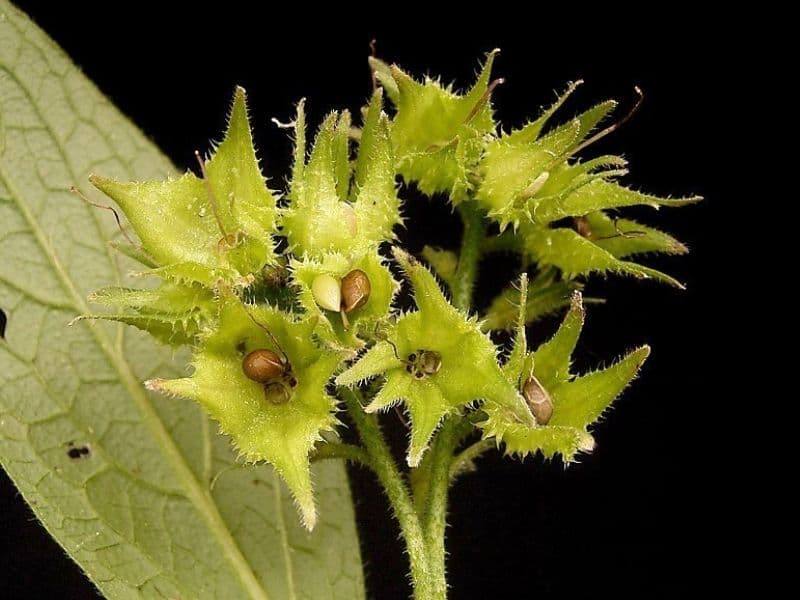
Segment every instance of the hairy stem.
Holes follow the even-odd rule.
[[[316,462],[321,460],[336,459],[342,459],[357,463],[369,467],[370,465],[370,458],[364,448],[355,445],[335,442],[331,443],[326,443],[317,448],[310,458],[311,462]]]
[[[478,265],[482,250],[482,245],[485,235],[485,227],[482,213],[472,201],[465,201],[458,205],[458,210],[462,218],[464,227],[458,264],[453,281],[453,304],[464,311],[471,309],[473,292],[478,272]]]
[[[461,438],[461,431],[465,422],[461,416],[453,416],[446,419],[433,444],[427,495],[423,516],[423,525],[427,539],[430,567],[434,574],[433,581],[443,586],[436,590],[438,598],[446,598],[445,536],[448,492],[450,480],[450,466],[455,448]]]
[[[392,456],[375,416],[366,414],[356,392],[346,388],[340,388],[341,395],[345,401],[349,412],[369,456],[371,466],[386,494],[400,526],[401,532],[406,544],[409,556],[415,600],[440,600],[445,597],[439,592],[446,587],[444,580],[438,581],[433,578],[439,575],[432,569],[428,556],[427,540],[418,515],[415,509],[406,484]]]
[[[363,448],[344,444],[328,444],[317,450],[314,459],[341,458],[357,461],[370,467],[376,475],[387,496],[404,538],[409,556],[415,600],[443,600],[447,597],[445,538],[448,492],[456,447],[473,427],[463,415],[451,415],[446,418],[422,464],[410,473],[415,495],[410,494],[406,481],[393,458],[375,416],[364,413],[359,392],[346,388],[339,388],[363,444]],[[458,265],[454,279],[453,304],[462,310],[469,311],[472,305],[472,298],[485,236],[483,213],[470,201],[460,204],[458,209],[465,224]]]
[[[422,515],[422,522],[426,538],[429,567],[432,572],[432,582],[439,587],[434,590],[437,598],[447,598],[445,536],[448,495],[451,467],[456,447],[473,426],[461,415],[453,415],[447,418],[432,443],[426,483],[422,488],[427,490]],[[472,298],[485,236],[485,227],[482,214],[472,202],[463,202],[458,208],[464,223],[464,228],[457,270],[454,278],[453,301],[455,306],[468,312],[472,305]]]
[[[450,477],[451,481],[461,474],[471,469],[473,461],[485,452],[493,448],[495,443],[491,440],[482,439],[474,443],[463,450],[453,458],[450,468]]]

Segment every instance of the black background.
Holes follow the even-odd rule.
[[[729,258],[725,240],[738,191],[725,180],[746,181],[747,173],[730,174],[728,117],[749,77],[739,59],[744,47],[721,31],[705,36],[716,26],[689,13],[627,14],[624,20],[597,7],[586,14],[571,6],[556,14],[460,8],[457,21],[426,24],[425,12],[396,12],[358,27],[333,6],[318,31],[308,23],[313,9],[303,6],[304,15],[257,17],[248,4],[231,2],[212,13],[193,3],[178,15],[167,15],[162,5],[137,3],[65,5],[26,1],[18,3],[66,50],[93,81],[181,167],[192,167],[193,151],[220,135],[234,84],[247,87],[259,152],[273,188],[282,185],[291,143],[269,118],[292,119],[294,102],[307,96],[311,124],[335,107],[357,110],[369,91],[368,41],[376,36],[379,55],[417,74],[428,71],[464,87],[471,83],[480,58],[492,47],[503,48],[494,72],[508,81],[493,96],[499,119],[509,128],[538,113],[570,79],[587,80],[563,113],[567,116],[609,96],[631,103],[635,83],[645,91],[645,102],[634,121],[590,151],[623,153],[631,162],[630,184],[661,195],[703,194],[708,200],[699,206],[644,215],[691,246],[689,257],[645,259],[688,284],[685,293],[649,282],[592,279],[587,291],[608,298],[607,305],[591,307],[578,358],[579,369],[606,363],[631,347],[648,342],[655,349],[641,376],[596,431],[598,450],[567,470],[559,461],[482,459],[479,472],[465,477],[452,489],[448,565],[452,599],[523,597],[551,598],[626,597],[658,598],[687,591],[696,559],[710,552],[715,509],[710,494],[718,481],[711,417],[726,400],[710,392],[709,352],[717,329],[716,306],[732,297],[719,272]],[[91,598],[92,587],[40,526],[3,474],[0,527],[5,544],[1,588],[9,598]],[[405,557],[381,493],[368,472],[351,469],[370,598],[408,597]],[[401,238],[415,252],[426,242],[455,247],[460,226],[442,199],[425,200],[411,193],[407,210],[412,222]],[[484,306],[515,270],[513,261],[496,256],[484,267],[478,303]],[[554,321],[533,327],[532,338],[540,341],[553,331]],[[399,431],[395,441],[401,451],[405,436]]]

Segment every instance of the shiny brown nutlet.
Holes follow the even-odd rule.
[[[574,218],[574,223],[576,232],[584,238],[591,239],[593,234],[590,222],[585,216],[579,216]]]
[[[278,405],[287,403],[290,398],[290,390],[281,382],[275,382],[264,385],[264,389],[265,399],[270,403]]]
[[[286,368],[283,362],[277,353],[267,349],[258,349],[251,352],[243,359],[242,366],[244,374],[250,379],[259,383],[266,383],[280,376],[284,373]]]
[[[437,373],[441,369],[442,361],[441,356],[438,352],[427,350],[419,350],[418,363],[421,370],[425,375],[432,375]]]
[[[541,384],[532,374],[524,383],[522,392],[525,399],[538,424],[545,425],[549,422],[552,416],[554,407],[551,397]]]
[[[369,298],[371,291],[371,286],[370,281],[366,273],[357,269],[346,274],[341,282],[342,309],[346,314],[365,305]]]

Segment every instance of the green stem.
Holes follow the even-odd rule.
[[[482,439],[474,443],[463,450],[457,455],[453,459],[451,463],[449,475],[451,481],[461,474],[471,469],[474,460],[487,451],[494,447],[495,443],[491,440]]]
[[[453,278],[453,303],[456,307],[466,311],[471,308],[473,292],[478,272],[478,265],[482,251],[481,247],[485,236],[485,228],[483,215],[474,202],[465,201],[458,205],[458,209],[464,224],[464,228],[457,270]]]
[[[472,428],[471,423],[462,416],[453,415],[447,418],[432,443],[430,462],[426,467],[428,471],[426,485],[420,487],[426,490],[422,519],[427,545],[427,552],[435,596],[441,599],[447,598],[445,537],[448,493],[452,460],[456,447]],[[468,201],[460,204],[458,208],[464,223],[464,228],[458,266],[453,281],[453,305],[468,312],[472,305],[472,298],[485,236],[484,216],[474,203]]]
[[[314,459],[341,457],[359,461],[371,467],[385,492],[398,522],[408,551],[415,600],[444,600],[447,596],[445,537],[448,491],[455,449],[473,427],[464,416],[454,415],[448,416],[431,444],[430,454],[419,468],[412,470],[411,480],[414,484],[414,497],[410,493],[405,480],[393,458],[375,416],[364,413],[359,392],[340,387],[340,392],[363,443],[363,448],[339,444],[321,446]],[[453,304],[463,311],[470,311],[485,234],[483,214],[472,201],[460,203],[458,209],[465,223],[458,266],[454,277]]]
[[[446,419],[433,443],[427,495],[423,516],[423,525],[427,539],[430,567],[433,572],[433,581],[442,586],[436,589],[438,598],[446,598],[445,536],[448,492],[450,480],[450,467],[455,448],[462,437],[464,426],[469,425],[461,416],[451,416]]]
[[[364,466],[370,466],[370,459],[364,448],[355,445],[335,442],[323,444],[317,448],[310,458],[311,462],[332,459],[342,459],[358,463]]]
[[[364,412],[363,407],[357,394],[349,389],[340,387],[340,392],[346,403],[348,412],[353,420],[370,459],[370,466],[376,475],[388,498],[405,540],[410,561],[415,600],[440,600],[445,597],[438,592],[444,588],[444,581],[434,581],[435,573],[430,567],[425,533],[404,480],[393,458],[375,417]]]

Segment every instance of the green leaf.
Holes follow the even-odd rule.
[[[274,470],[266,466],[241,468],[225,439],[194,403],[148,394],[139,382],[149,377],[181,375],[170,359],[173,352],[134,330],[96,321],[66,326],[76,315],[89,313],[84,298],[89,291],[107,285],[134,286],[123,274],[135,265],[109,249],[105,241],[118,233],[114,220],[84,204],[68,191],[71,185],[82,186],[92,170],[123,179],[155,179],[173,171],[168,161],[112,106],[48,38],[15,8],[2,0],[0,14],[0,307],[9,315],[5,341],[0,340],[0,461],[44,525],[107,598],[363,598],[364,592],[352,508],[343,467],[332,462],[313,468],[321,521],[312,535],[305,532],[297,521],[291,498]],[[90,452],[70,459],[69,450],[86,447]]]
[[[418,260],[395,248],[395,256],[414,288],[414,295],[418,310],[401,316],[386,332],[387,341],[381,341],[371,348],[349,369],[336,378],[338,385],[351,385],[384,373],[387,381],[365,410],[371,412],[387,408],[402,400],[410,413],[412,430],[407,462],[412,466],[418,465],[435,430],[446,415],[454,413],[478,400],[484,400],[484,405],[492,405],[510,421],[532,423],[532,417],[520,395],[504,376],[496,360],[496,348],[489,338],[481,332],[475,320],[471,319],[449,304],[432,274]],[[439,364],[427,372],[421,367],[426,358]]]

